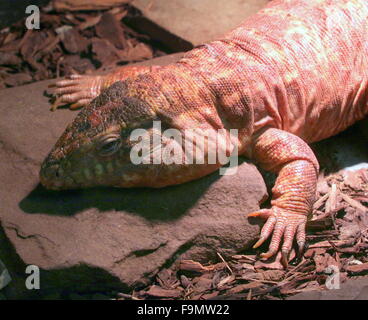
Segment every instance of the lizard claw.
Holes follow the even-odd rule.
[[[305,243],[305,228],[307,220],[307,216],[300,214],[292,213],[286,210],[274,206],[270,209],[263,209],[248,215],[250,217],[259,217],[267,220],[261,231],[260,238],[252,248],[257,248],[265,242],[273,232],[268,252],[260,254],[262,258],[269,258],[276,254],[279,248],[282,239],[283,237],[283,242],[281,250],[282,254],[282,258],[281,262],[287,269],[288,261],[288,255],[291,250],[294,238],[297,240],[299,252],[303,251]]]
[[[52,112],[56,110],[58,106],[65,104],[71,104],[69,109],[74,109],[85,106],[93,99],[100,94],[102,85],[102,76],[79,75],[75,74],[69,76],[48,86],[52,88],[56,88],[54,93],[57,97],[51,108]]]

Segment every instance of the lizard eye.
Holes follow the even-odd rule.
[[[101,142],[100,146],[99,147],[99,151],[100,155],[104,156],[108,156],[114,154],[120,148],[121,144],[121,140],[119,136],[117,135],[112,135],[114,136],[109,136],[104,138]]]

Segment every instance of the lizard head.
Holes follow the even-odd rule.
[[[162,158],[155,162],[153,158],[158,154],[162,154],[160,147],[170,145],[169,153],[182,147],[175,138],[162,135],[162,129],[172,128],[168,115],[163,116],[157,111],[160,107],[160,90],[154,90],[153,85],[134,84],[120,81],[115,83],[103,92],[78,114],[76,118],[66,129],[42,164],[40,172],[40,181],[47,188],[57,190],[101,186],[132,187],[159,187],[181,183],[203,176],[217,169],[220,165],[216,163],[212,165],[196,164],[184,164],[182,153],[175,154],[176,159],[164,162]],[[161,124],[161,129],[156,125]]]

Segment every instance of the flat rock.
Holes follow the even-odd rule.
[[[336,289],[320,291],[310,291],[298,294],[287,299],[290,300],[368,300],[368,277],[360,277],[356,279],[348,279],[345,283],[341,284],[340,289]]]
[[[168,47],[175,51],[188,50],[198,45],[209,41],[214,40],[237,26],[241,23],[249,16],[255,13],[268,3],[270,0],[230,0],[224,1],[202,0],[162,0],[158,1],[146,0],[133,0],[131,4],[137,8],[142,12],[143,16],[131,20],[135,27],[141,31],[162,42]]]
[[[104,188],[59,192],[46,191],[39,183],[38,174],[41,162],[67,125],[77,114],[66,109],[50,113],[48,99],[43,94],[50,80],[0,91],[0,151],[2,162],[0,169],[1,188],[0,197],[1,206],[0,257],[8,269],[13,280],[5,289],[9,297],[18,297],[23,294],[32,293],[38,297],[60,291],[84,292],[88,291],[101,292],[114,289],[127,290],[148,283],[162,267],[167,267],[184,257],[204,262],[216,257],[217,251],[226,257],[250,246],[259,235],[259,225],[246,219],[246,213],[259,208],[259,203],[266,197],[266,189],[262,177],[252,164],[242,163],[236,175],[221,176],[217,173],[190,183],[161,189],[128,189]],[[41,267],[41,291],[28,292],[24,286],[25,266],[32,264]],[[150,62],[163,64],[174,61],[181,55],[174,55]]]

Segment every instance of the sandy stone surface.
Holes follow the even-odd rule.
[[[141,30],[148,33],[151,37],[156,38],[174,50],[185,50],[203,43],[214,40],[237,26],[241,23],[249,16],[257,12],[269,2],[269,0],[230,0],[224,1],[202,0],[162,0],[158,1],[144,0],[135,0],[131,3],[142,12],[145,18],[136,20],[135,27]]]
[[[40,164],[67,125],[78,114],[65,109],[50,113],[48,99],[43,94],[50,81],[46,81],[0,91],[0,151],[2,162],[0,169],[1,188],[0,197],[0,216],[2,229],[0,247],[0,258],[8,268],[17,287],[16,293],[22,292],[25,265],[34,264],[41,268],[42,290],[49,292],[56,290],[101,291],[114,288],[127,289],[148,282],[164,265],[168,266],[181,258],[189,258],[205,262],[220,253],[225,257],[251,245],[259,235],[259,226],[246,218],[246,213],[257,209],[266,195],[265,184],[257,169],[251,164],[242,163],[236,176],[220,176],[216,173],[202,179],[179,186],[156,190],[150,189],[121,189],[105,188],[59,192],[46,191],[39,183],[38,175]],[[159,60],[163,64],[179,58],[175,56]]]

